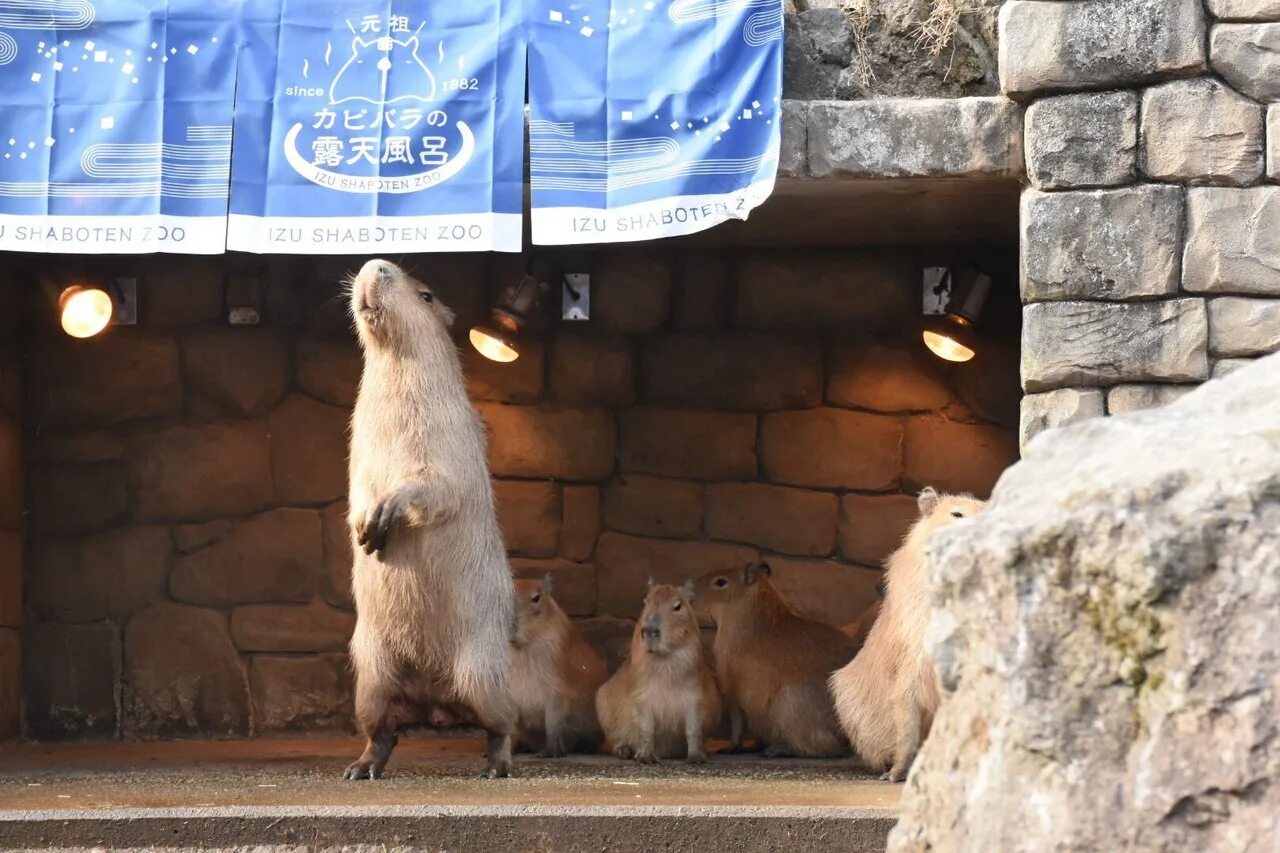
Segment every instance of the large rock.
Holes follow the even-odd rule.
[[[634,618],[641,612],[648,582],[678,584],[709,571],[740,569],[759,555],[756,549],[743,546],[699,541],[680,541],[642,538],[615,533],[605,533],[600,537],[596,558],[599,574],[599,609],[602,614]]]
[[[775,413],[764,416],[761,430],[763,474],[771,482],[791,485],[836,489],[884,490],[896,487],[901,470],[902,421],[898,418],[830,408]]]
[[[1192,385],[1152,384],[1131,384],[1115,386],[1108,390],[1106,396],[1107,413],[1113,416],[1163,406],[1180,399],[1196,387]]]
[[[680,335],[655,338],[643,350],[643,389],[645,402],[678,406],[754,411],[810,407],[820,402],[823,394],[823,360],[821,348],[814,344],[760,335]]]
[[[1017,176],[1023,172],[1021,107],[1006,98],[884,99],[815,102],[810,105],[807,122],[808,169],[812,177],[898,178],[992,176]]]
[[[184,369],[190,392],[204,398],[234,416],[253,417],[265,414],[284,396],[289,383],[291,354],[288,341],[276,330],[263,327],[225,327],[202,330],[185,337],[182,342]]]
[[[1189,292],[1232,293],[1266,296],[1280,296],[1280,187],[1258,187],[1249,189],[1203,188],[1188,189],[1187,212],[1187,240],[1183,262],[1183,288]]]
[[[1212,355],[1222,357],[1246,357],[1266,354],[1280,350],[1280,300],[1237,297],[1222,297],[1210,300],[1208,305],[1209,327],[1209,350]]]
[[[31,548],[28,602],[36,613],[47,619],[63,622],[87,622],[105,619],[123,619],[163,596],[172,557],[173,548],[168,529],[157,526],[128,526],[76,540],[58,540],[35,542]]]
[[[632,408],[620,415],[621,438],[620,471],[713,480],[750,479],[756,475],[756,444],[757,418],[753,414],[665,410],[652,408]]]
[[[125,631],[125,691],[126,733],[136,737],[199,736],[243,736],[248,733],[250,716],[248,684],[239,657],[228,635],[225,616],[214,611],[171,604],[157,604],[130,620]]]
[[[1175,81],[1145,90],[1142,97],[1141,168],[1145,175],[1163,181],[1242,185],[1257,182],[1264,170],[1263,108],[1210,77],[1192,80]]]
[[[118,328],[103,336],[82,340],[72,339],[60,334],[37,344],[32,362],[33,380],[30,384],[31,398],[40,421],[50,426],[102,425],[138,418],[174,413],[182,407],[182,385],[179,367],[179,347],[171,337],[144,332],[138,329]]]
[[[324,655],[312,657],[281,657],[261,655],[254,657],[250,673],[256,731],[312,730],[330,728],[350,729],[352,720],[352,683],[344,655]]]
[[[727,483],[707,486],[707,533],[713,539],[740,542],[780,553],[802,556],[828,556],[834,551],[836,540],[838,501],[835,495],[756,483]]]
[[[1116,190],[1043,193],[1030,190],[1024,192],[1021,204],[1022,258],[1021,291],[1024,302],[1058,299],[1125,300],[1174,294],[1178,291],[1183,220],[1183,193],[1178,187],[1146,185]]]
[[[1022,372],[1025,391],[1034,392],[1070,386],[1156,381],[1178,382],[1199,381],[1208,377],[1208,322],[1203,299],[1174,299],[1157,302],[1132,303],[1048,302],[1024,306]]]
[[[1273,21],[1280,20],[1280,0],[1207,0],[1207,7],[1211,14],[1219,20],[1244,21]]]
[[[1218,24],[1212,28],[1210,36],[1210,61],[1213,68],[1234,88],[1257,101],[1274,101],[1280,98],[1280,23],[1264,24]],[[1280,22],[1280,13],[1275,17]]]
[[[130,441],[131,460],[130,481],[136,493],[137,516],[146,521],[201,521],[222,516],[242,515],[260,510],[271,501],[272,483],[268,430],[262,421],[244,421],[195,426],[177,426],[156,432],[139,434]]]
[[[903,485],[914,492],[930,485],[944,492],[968,492],[980,497],[988,495],[1003,471],[1018,459],[1018,437],[1015,431],[1001,427],[952,421],[938,415],[914,417],[907,421],[904,446]]]
[[[696,538],[702,529],[704,494],[703,485],[694,482],[634,474],[630,474],[614,479],[604,490],[603,521],[608,530],[647,536],[683,538]]]
[[[1105,414],[1105,394],[1100,388],[1063,388],[1038,394],[1028,394],[1022,399],[1019,429],[1019,447],[1023,451],[1031,438],[1048,429],[1053,429]]]
[[[492,403],[481,403],[475,406],[490,430],[488,453],[490,470],[494,476],[532,478],[553,478],[580,481],[604,481],[613,469],[617,440],[614,418],[607,411],[592,409],[512,406]]]
[[[22,646],[25,711],[28,735],[38,738],[110,737],[116,733],[117,721],[116,692],[120,677],[121,644],[118,626],[105,622],[87,625],[69,626],[46,624],[29,625],[23,632]]]
[[[350,613],[332,609],[317,603],[306,605],[249,605],[236,608],[231,614],[231,636],[240,652],[336,652],[345,651],[355,625],[355,617]]]
[[[919,269],[909,258],[881,253],[824,252],[811,250],[802,252],[774,252],[744,257],[737,269],[737,294],[733,312],[735,326],[744,329],[808,333],[819,332],[844,336],[860,331],[895,331],[919,314]]]
[[[1105,0],[1083,0],[1079,2],[1039,2],[1035,0],[1011,0],[1000,9],[999,68],[1001,87],[1006,94],[1018,96],[1047,91],[1115,87],[1196,73],[1205,67],[1205,14],[1200,0],[1130,0],[1121,4]]]
[[[348,487],[348,426],[351,413],[346,409],[324,404],[300,394],[295,394],[283,401],[269,416],[268,425],[271,435],[271,465],[277,503],[286,504],[308,504],[327,503],[346,495]]]
[[[170,591],[175,600],[214,607],[226,607],[240,603],[297,602],[309,600],[317,587],[322,565],[322,537],[319,513],[298,509],[276,509],[251,518],[239,524],[222,539],[179,560],[170,575]]]
[[[1025,461],[1005,477],[984,514],[934,538],[929,550],[934,608],[928,642],[947,695],[908,783],[890,850],[1268,850],[1273,846],[1280,805],[1280,591],[1274,571],[1280,562],[1280,356],[1273,356],[1161,409],[1077,424],[1031,444]]]
[[[1029,179],[1035,188],[1043,190],[1067,188],[1106,187],[1131,183],[1135,175],[1138,119],[1138,100],[1135,93],[1128,91],[1061,95],[1037,100],[1028,109],[1026,115],[1026,151]]]

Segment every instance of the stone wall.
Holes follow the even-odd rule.
[[[1117,414],[1172,401],[1197,384],[1280,347],[1280,122],[1280,83],[1280,6],[1271,0],[1172,0],[1035,2],[1012,0],[1001,9],[1000,74],[1004,93],[1026,102],[1025,146],[1030,187],[1022,199],[1023,382],[1028,395],[1022,404],[1022,441],[1044,429],[1104,414]]]
[[[808,251],[741,255],[612,253],[592,256],[593,318],[581,327],[545,318],[518,363],[498,366],[463,348],[473,399],[491,430],[490,455],[501,519],[517,573],[556,576],[558,598],[614,663],[624,646],[648,579],[674,580],[767,554],[781,586],[806,610],[837,624],[855,618],[874,597],[878,566],[914,513],[911,493],[925,483],[986,493],[1016,453],[1017,369],[1014,343],[997,341],[972,365],[949,367],[925,354],[913,330],[920,308],[920,259],[905,254]],[[334,283],[360,261],[227,258],[132,259],[141,269],[140,322],[84,343],[66,338],[49,321],[33,324],[27,419],[29,540],[24,640],[26,731],[31,737],[233,735],[350,725],[351,693],[344,650],[353,622],[345,509],[345,428],[361,364]],[[439,256],[407,259],[457,313],[459,339],[518,270],[515,258]],[[266,290],[261,327],[233,328],[223,322],[224,275],[234,272],[257,274]],[[1016,325],[1016,298],[1007,282],[1004,297]]]
[[[22,622],[23,545],[23,505],[21,397],[19,332],[22,317],[20,294],[16,283],[0,278],[0,742],[14,736],[19,732],[21,668],[19,632]]]

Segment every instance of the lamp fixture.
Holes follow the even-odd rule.
[[[992,281],[985,273],[971,269],[930,268],[926,272],[926,300],[936,298],[938,306],[935,313],[926,316],[922,331],[922,340],[929,350],[942,359],[959,363],[968,362],[976,356],[979,346],[975,326],[989,293]]]
[[[67,335],[81,339],[97,336],[110,324],[132,324],[136,322],[136,278],[118,278],[105,282],[79,282],[64,287],[57,295],[57,310],[61,327]]]
[[[491,310],[491,323],[474,325],[470,330],[469,338],[474,348],[484,357],[497,362],[512,362],[520,357],[519,335],[526,324],[542,290],[542,285],[532,273],[526,272],[520,281],[505,292],[499,304]]]

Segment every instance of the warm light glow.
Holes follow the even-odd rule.
[[[114,313],[114,306],[110,296],[104,290],[75,285],[64,290],[59,299],[62,329],[69,335],[78,338],[89,338],[101,332],[110,322]]]
[[[962,344],[950,336],[933,331],[925,330],[923,334],[924,343],[934,354],[946,360],[954,362],[966,362],[975,357],[975,351],[969,347]]]
[[[505,337],[494,330],[481,326],[475,326],[470,330],[469,337],[472,344],[479,353],[490,360],[503,363],[515,361],[519,356],[519,349],[515,341]]]

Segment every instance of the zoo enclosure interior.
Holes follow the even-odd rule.
[[[490,460],[504,536],[518,576],[554,575],[558,599],[614,669],[624,651],[648,580],[674,581],[762,556],[798,609],[837,625],[855,620],[875,598],[879,565],[915,514],[914,492],[926,484],[985,495],[1017,453],[1019,307],[1013,241],[860,246],[858,228],[804,247],[805,218],[825,209],[821,198],[791,199],[784,192],[749,223],[695,241],[586,252],[573,258],[593,276],[590,321],[561,321],[558,294],[545,298],[514,364],[486,362],[466,342],[466,331],[522,273],[521,257],[445,254],[394,258],[432,285],[457,315],[455,330],[474,403],[490,430]],[[127,257],[92,260],[10,255],[4,260],[9,345],[5,363],[5,526],[25,518],[25,535],[5,534],[4,582],[5,690],[21,696],[21,732],[30,739],[252,735],[288,731],[352,731],[346,643],[354,621],[345,512],[347,422],[361,366],[339,284],[364,258]],[[968,364],[947,365],[924,349],[919,336],[923,267],[955,263],[982,265],[997,281],[983,321],[980,356]],[[83,342],[66,337],[32,280],[88,272],[138,276],[139,321]],[[227,324],[228,301],[247,279],[260,286],[262,321],[256,327]]]

